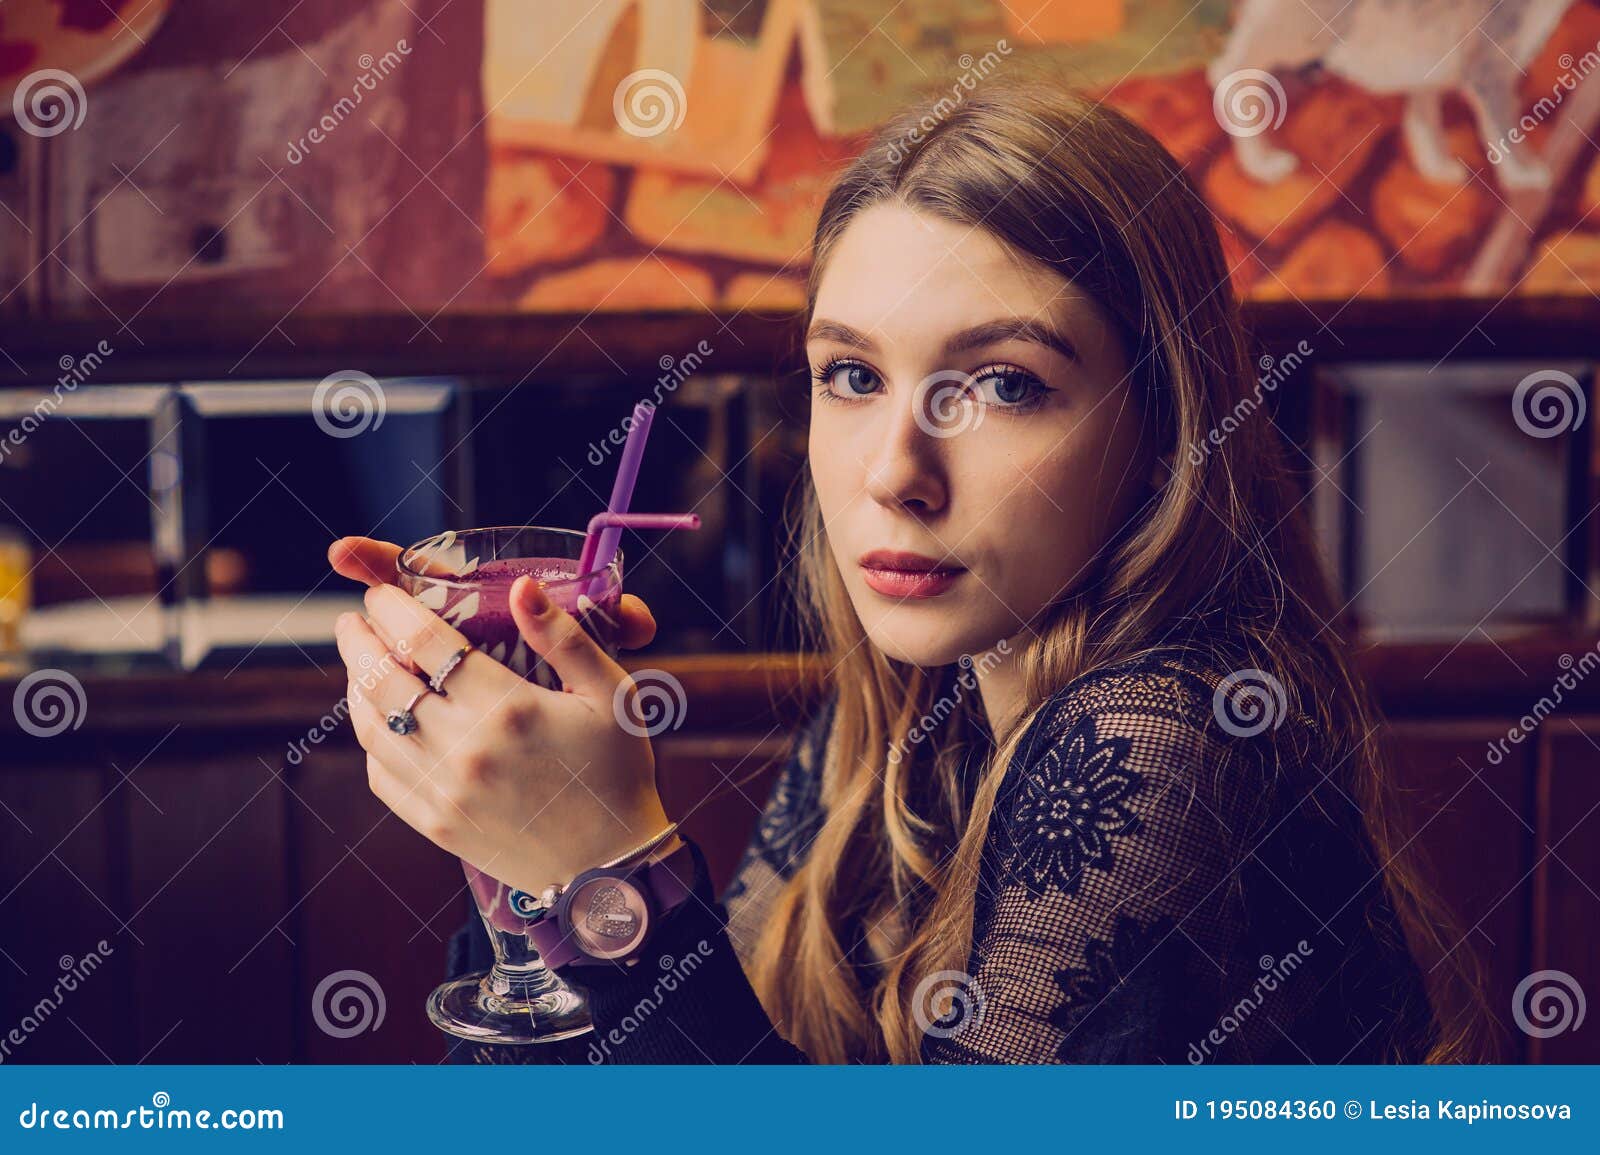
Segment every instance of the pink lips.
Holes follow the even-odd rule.
[[[863,579],[870,588],[883,595],[898,598],[926,598],[938,596],[951,588],[965,571],[964,567],[912,552],[883,550],[875,550],[863,555],[858,562],[863,572]]]

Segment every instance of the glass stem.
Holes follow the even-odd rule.
[[[496,961],[484,980],[488,989],[496,996],[520,1000],[532,1000],[559,988],[560,984],[531,944],[528,935],[496,928],[487,918],[485,924],[493,946]]]

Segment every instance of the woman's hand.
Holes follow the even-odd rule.
[[[511,613],[528,645],[543,656],[561,679],[566,692],[552,692],[527,681],[475,650],[446,679],[446,695],[426,693],[413,708],[418,728],[405,736],[388,729],[386,713],[403,707],[466,639],[447,622],[393,585],[375,581],[364,596],[370,621],[355,613],[341,614],[334,633],[348,670],[350,718],[368,758],[368,785],[395,814],[436,844],[508,884],[534,893],[621,854],[668,824],[655,786],[653,753],[648,738],[623,729],[616,714],[633,683],[566,611],[551,604],[535,581],[523,577],[510,590]],[[384,575],[385,542],[345,548],[334,568],[361,581]],[[645,609],[641,620],[655,628]]]

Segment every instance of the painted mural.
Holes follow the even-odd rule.
[[[1600,6],[1568,0],[1282,0],[1236,4],[1166,0],[795,0],[626,2],[552,6],[530,36],[525,4],[490,0],[485,96],[491,130],[488,237],[493,269],[529,308],[789,305],[799,300],[808,229],[834,166],[880,121],[906,101],[955,102],[991,76],[1021,67],[1057,73],[1138,118],[1188,166],[1224,225],[1238,287],[1255,298],[1319,298],[1414,293],[1587,293],[1600,283],[1600,80]]]
[[[1592,294],[1600,274],[1600,0],[447,0],[334,0],[274,14],[257,6],[14,0],[0,10],[0,88],[12,117],[32,115],[23,87],[51,68],[80,74],[90,116],[24,158],[52,165],[53,213],[30,201],[41,182],[0,177],[9,219],[66,222],[56,262],[9,261],[36,280],[12,292],[65,308],[216,309],[232,285],[266,307],[410,308],[420,319],[461,306],[549,311],[788,308],[800,302],[811,226],[832,174],[890,113],[911,102],[951,105],[1010,71],[1054,74],[1136,117],[1184,162],[1221,222],[1237,286],[1254,299],[1311,299],[1416,295]]]

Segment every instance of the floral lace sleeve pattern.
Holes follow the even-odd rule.
[[[1054,696],[1031,725],[998,794],[976,887],[973,946],[967,970],[931,984],[925,1059],[935,1062],[1377,1062],[1401,1011],[1426,1001],[1409,956],[1379,944],[1367,923],[1384,915],[1354,808],[1332,779],[1296,757],[1299,720],[1278,718],[1259,735],[1224,726],[1215,708],[1217,680],[1167,655],[1151,655],[1079,679]]]

